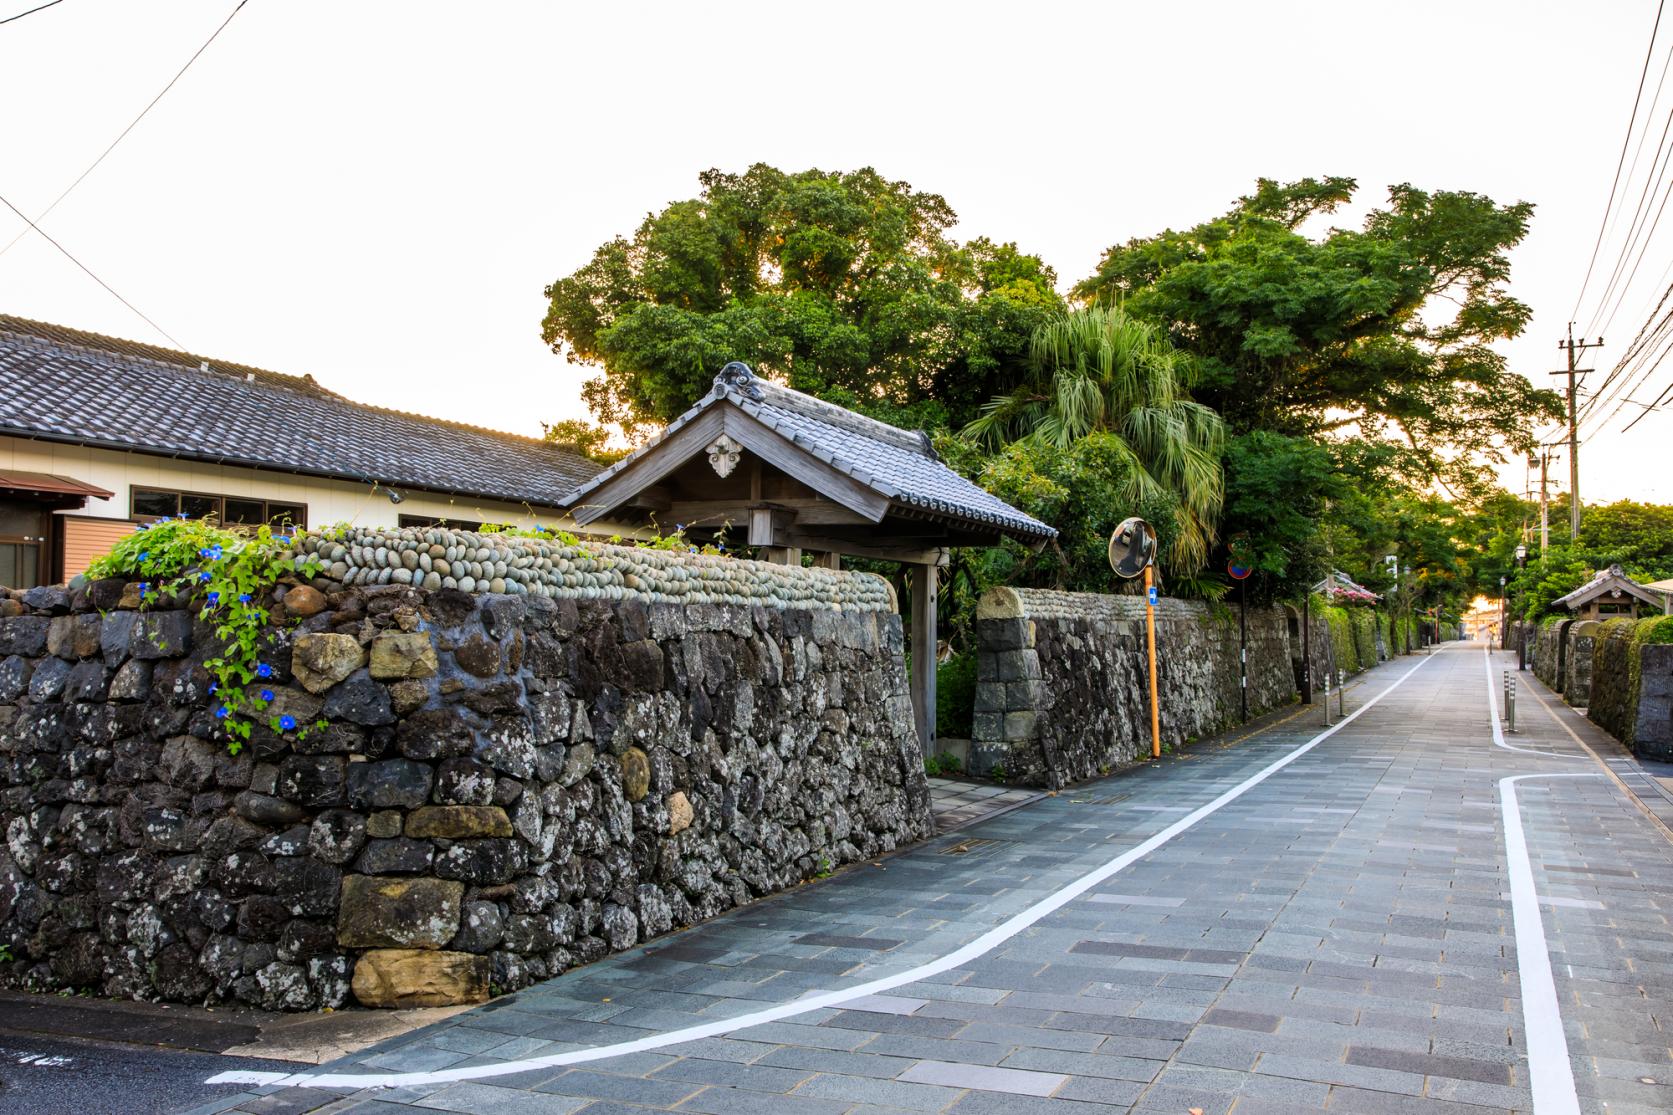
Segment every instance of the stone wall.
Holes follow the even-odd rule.
[[[133,586],[107,581],[0,598],[0,940],[12,955],[0,978],[15,985],[184,1002],[234,1000],[276,1010],[467,1001],[536,980],[931,833],[928,797],[907,691],[900,622],[877,578],[663,554],[617,561],[592,550],[529,580],[465,574],[524,590],[503,595],[414,587],[401,551],[362,550],[361,566],[389,584],[282,586],[274,590],[273,709],[330,725],[297,738],[257,729],[250,745],[234,756],[218,733],[204,660],[215,651],[211,628],[187,609],[135,612]],[[494,570],[488,541],[451,560]],[[633,584],[637,568],[653,568],[659,585]]]
[[[1142,598],[1033,590],[995,589],[984,596],[978,610],[978,680],[971,764],[979,773],[1003,764],[1007,780],[1054,789],[1098,775],[1150,751],[1145,611]],[[1235,607],[1216,617],[1202,603],[1163,599],[1156,613],[1162,739],[1170,745],[1222,730],[1239,722],[1239,626]],[[1265,606],[1248,612],[1249,709],[1252,715],[1296,699],[1297,687],[1287,611]],[[1321,685],[1328,628],[1319,620],[1313,630],[1315,671]]]
[[[1587,716],[1634,751],[1639,757],[1673,762],[1673,645],[1661,643],[1642,644],[1635,638],[1637,623],[1624,619],[1600,623],[1592,658],[1591,699]]]

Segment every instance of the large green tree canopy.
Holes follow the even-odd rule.
[[[1167,324],[1177,342],[1202,362],[1196,397],[1219,412],[1234,435],[1257,429],[1308,437],[1342,432],[1401,444],[1408,474],[1461,480],[1476,470],[1464,454],[1470,450],[1527,449],[1532,422],[1557,414],[1558,398],[1511,371],[1491,343],[1519,335],[1531,311],[1507,292],[1508,252],[1527,234],[1531,204],[1499,205],[1480,194],[1391,187],[1388,207],[1371,211],[1359,229],[1331,228],[1315,238],[1302,227],[1348,203],[1357,185],[1351,178],[1325,178],[1282,184],[1263,179],[1229,213],[1189,229],[1131,241],[1107,250],[1096,273],[1075,289],[1082,299],[1124,300],[1128,309]]]
[[[618,237],[599,247],[587,265],[548,286],[543,338],[559,353],[603,369],[583,390],[599,420],[629,424],[666,422],[707,392],[716,369],[737,358],[804,391],[911,425],[956,427],[976,416],[978,406],[1016,382],[1033,328],[1061,306],[1055,275],[1039,258],[983,237],[961,244],[947,235],[957,216],[944,199],[865,169],[845,174],[811,170],[790,174],[759,163],[740,175],[711,170],[700,175],[701,194],[647,216],[631,238]]]

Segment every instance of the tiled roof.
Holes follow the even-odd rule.
[[[594,462],[540,440],[352,402],[311,380],[0,314],[0,433],[433,491],[550,507],[599,469]]]
[[[731,403],[820,460],[895,503],[953,521],[979,523],[1023,539],[1046,539],[1055,536],[1055,529],[1023,513],[950,469],[936,454],[926,433],[901,429],[751,375],[741,364],[732,364],[717,377],[711,393],[669,425],[660,437],[591,479],[566,500],[573,507],[586,494],[648,452],[702,412],[723,401]]]
[[[1608,592],[1618,596],[1624,593],[1654,607],[1662,607],[1663,603],[1658,595],[1627,576],[1619,564],[1614,564],[1603,570],[1598,571],[1591,580],[1570,593],[1554,601],[1552,607],[1563,605],[1574,611]]]

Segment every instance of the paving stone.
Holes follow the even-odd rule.
[[[1061,1074],[933,1061],[919,1061],[897,1078],[902,1081],[1035,1096],[1049,1096],[1066,1081],[1067,1077]]]

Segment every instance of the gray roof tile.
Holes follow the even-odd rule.
[[[599,470],[595,462],[535,439],[351,402],[303,378],[0,315],[0,433],[301,473],[552,507],[561,505],[566,494]]]
[[[711,393],[668,426],[660,437],[581,486],[567,499],[570,506],[704,411],[721,402],[729,402],[816,457],[892,501],[948,520],[985,525],[1018,538],[1034,540],[1054,537],[1055,529],[1025,514],[953,471],[937,456],[926,433],[903,430],[771,382],[730,371],[742,365],[731,365],[717,377]]]

